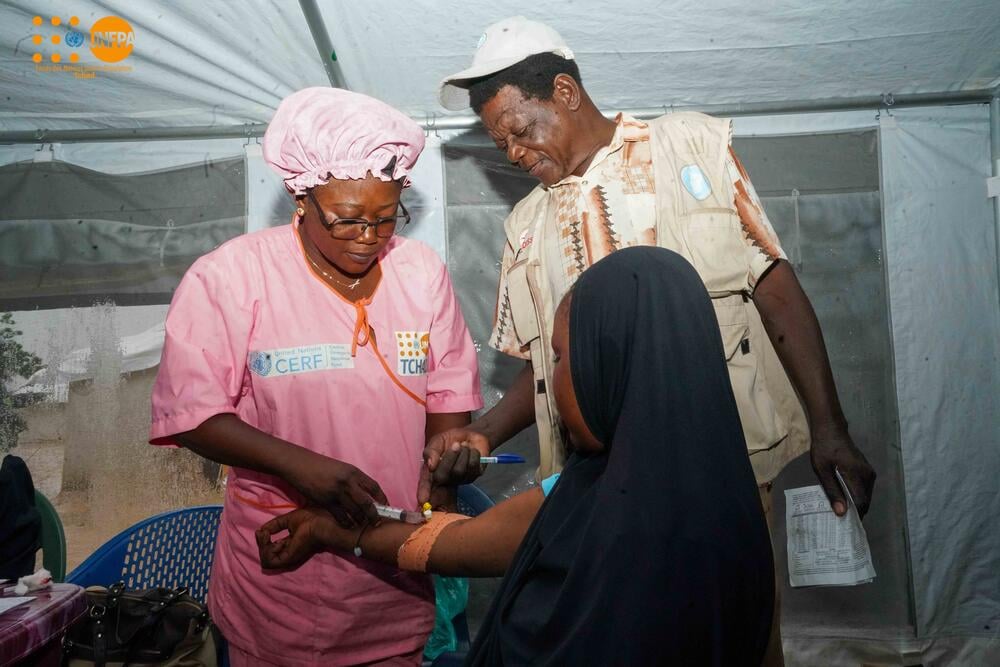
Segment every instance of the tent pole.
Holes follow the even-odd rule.
[[[885,108],[885,97],[880,95],[872,96],[817,100],[677,106],[669,105],[624,109],[603,112],[606,117],[613,118],[620,111],[640,119],[651,119],[671,112],[694,111],[722,117],[770,115],[861,110],[870,110],[874,112],[880,108]],[[971,90],[935,93],[901,94],[893,96],[892,108],[953,105],[958,104],[989,103],[994,94],[988,90]],[[415,119],[423,125],[438,129],[468,129],[478,125],[478,118],[469,114],[457,116],[433,116],[428,120]]]
[[[23,131],[0,132],[0,144],[21,143],[41,144],[46,143],[144,141],[158,140],[243,139],[262,136],[268,125],[261,123],[237,125],[163,127],[91,129],[83,130],[47,130],[43,129]]]
[[[121,128],[86,130],[52,130],[0,131],[0,143],[62,143],[75,142],[239,138],[262,136],[267,127],[263,122],[241,125],[168,127],[125,129]],[[881,96],[793,102],[742,103],[727,105],[645,107],[619,110],[638,118],[653,118],[670,112],[696,111],[724,117],[863,110],[874,111],[885,105]],[[963,104],[987,104],[994,98],[994,92],[986,90],[976,90],[927,94],[895,95],[893,108]],[[476,127],[480,121],[473,114],[450,116],[421,116],[413,119],[426,129],[443,130],[464,130]],[[303,5],[315,3],[311,0],[302,0]],[[607,117],[613,117],[614,113],[608,112]]]
[[[990,127],[991,149],[991,164],[994,188],[1000,190],[996,184],[1000,182],[1000,90],[998,90],[990,102]],[[992,198],[995,226],[996,257],[997,267],[998,291],[1000,291],[1000,191],[996,191]]]
[[[331,42],[316,0],[299,0],[300,6],[320,56],[321,61],[327,74],[331,86],[344,89],[349,89],[338,61],[336,52]]]

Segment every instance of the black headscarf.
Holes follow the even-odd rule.
[[[771,546],[728,375],[716,316],[700,277],[682,257],[664,249],[643,247],[621,250],[600,261],[581,276],[574,289],[570,315],[570,349],[573,385],[586,423],[607,449],[598,455],[573,454],[554,489],[541,508],[504,579],[467,662],[472,665],[760,665],[769,638],[773,608],[774,580]]]
[[[31,474],[22,458],[12,455],[6,455],[0,465],[0,579],[15,579],[35,572],[36,553],[40,547],[41,533],[41,519],[35,504],[35,493]]]

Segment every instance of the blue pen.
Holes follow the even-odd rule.
[[[495,456],[484,456],[479,459],[482,464],[515,464],[526,463],[526,460],[521,456],[513,454],[502,454]]]

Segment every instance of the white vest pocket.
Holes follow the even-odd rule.
[[[683,222],[684,236],[691,262],[704,282],[709,294],[730,293],[741,291],[748,288],[747,247],[742,235],[742,229],[736,212],[729,209],[702,209],[689,214]]]
[[[787,426],[779,415],[759,369],[759,360],[756,341],[751,340],[749,322],[746,311],[751,305],[743,302],[741,296],[712,300],[719,321],[725,357],[748,449],[751,453],[771,448],[787,435]]]

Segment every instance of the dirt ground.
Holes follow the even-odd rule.
[[[105,542],[127,527],[143,519],[167,510],[203,504],[221,504],[223,495],[204,479],[199,460],[189,453],[175,450],[139,449],[134,457],[121,457],[120,465],[100,467],[94,470],[87,488],[63,489],[64,446],[55,444],[21,445],[10,452],[26,460],[36,488],[52,501],[62,521],[67,543],[67,574]],[[151,457],[159,464],[153,472],[141,463],[149,463]]]

